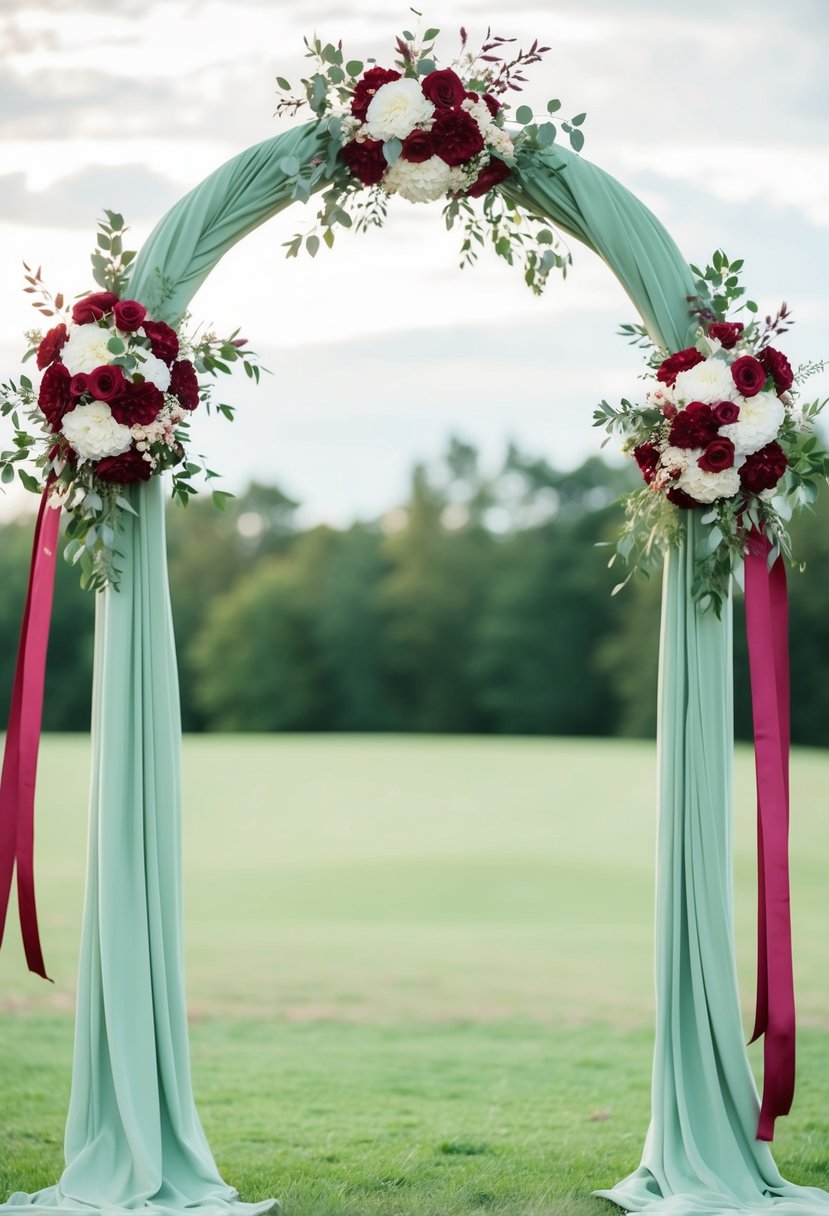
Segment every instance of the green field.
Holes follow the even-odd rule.
[[[278,1193],[286,1216],[599,1213],[613,1209],[588,1195],[636,1166],[647,1122],[652,1016],[651,935],[654,841],[654,748],[646,743],[501,738],[213,736],[185,740],[187,957],[194,1073],[200,1111],[224,1174],[250,1199]],[[74,972],[82,902],[89,749],[85,739],[52,736],[43,746],[37,853],[44,942],[54,987],[26,974],[14,924],[0,959],[0,1192],[46,1186],[60,1172],[62,1127],[68,1091]],[[826,880],[829,856],[824,791],[829,785],[829,754],[803,751],[794,756],[792,845],[800,1065],[794,1114],[780,1125],[775,1152],[784,1171],[797,1181],[829,1186],[829,1078]],[[737,755],[736,908],[741,983],[748,1018],[752,999],[754,924],[754,811],[750,752]]]

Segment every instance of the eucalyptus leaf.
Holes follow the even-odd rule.
[[[533,121],[533,112],[530,106],[522,105],[517,108],[515,115],[516,121],[522,125],[527,125]]]

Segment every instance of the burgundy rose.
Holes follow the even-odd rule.
[[[174,330],[164,322],[145,321],[142,328],[150,341],[153,355],[169,365],[177,358],[179,351],[179,340]]]
[[[732,377],[739,392],[745,397],[753,397],[765,387],[767,376],[766,368],[753,356],[746,355],[737,359],[731,366]]]
[[[55,361],[66,342],[68,334],[65,324],[61,323],[47,332],[37,348],[36,361],[38,369],[42,370]]]
[[[693,498],[684,491],[680,489],[672,489],[667,491],[666,498],[675,505],[683,509],[694,509],[702,507],[704,505]]]
[[[71,377],[69,388],[69,392],[73,398],[78,398],[84,394],[87,390],[89,376],[85,373],[78,373]]]
[[[383,151],[383,145],[381,141],[369,140],[360,141],[354,140],[342,147],[340,154],[343,160],[351,172],[366,186],[378,185],[388,166]]]
[[[169,391],[178,398],[181,406],[188,411],[192,411],[196,409],[200,401],[198,381],[195,369],[191,361],[183,360],[175,363],[172,368],[171,382]]]
[[[123,392],[126,384],[122,369],[116,365],[103,365],[96,368],[88,375],[86,389],[94,399],[110,403]]]
[[[493,118],[496,117],[501,107],[501,103],[491,94],[487,93],[483,95],[482,99],[487,106]]]
[[[660,451],[652,444],[647,442],[637,446],[633,451],[633,455],[646,483],[649,484],[653,481],[660,456]]]
[[[686,348],[669,356],[660,366],[657,372],[657,380],[670,386],[674,385],[677,375],[681,372],[692,368],[704,360],[704,356],[694,348]]]
[[[73,308],[72,317],[74,323],[79,325],[98,321],[111,312],[113,307],[118,301],[118,296],[112,292],[106,291],[91,294],[76,303]]]
[[[38,406],[48,421],[53,432],[57,432],[60,428],[63,416],[75,406],[70,395],[70,375],[64,364],[57,362],[46,368],[39,391]]]
[[[747,458],[739,471],[742,488],[750,493],[757,494],[768,489],[773,489],[784,474],[788,463],[784,451],[776,441],[773,441]]]
[[[771,375],[774,381],[775,390],[779,395],[789,390],[792,386],[794,378],[790,363],[783,353],[771,347],[767,347],[759,354],[759,361],[767,374]]]
[[[107,457],[99,461],[95,466],[95,473],[100,479],[111,483],[122,484],[129,484],[150,479],[152,471],[150,465],[134,447],[130,447],[126,452],[116,456]]]
[[[356,85],[351,105],[351,114],[362,122],[366,120],[367,110],[376,92],[383,85],[401,77],[399,72],[378,67],[373,67],[364,73]]]
[[[459,166],[484,149],[484,141],[480,129],[474,119],[464,110],[440,109],[436,113],[432,128],[432,133],[435,140],[437,154],[449,166]]]
[[[738,421],[740,414],[740,407],[736,402],[728,401],[722,401],[715,403],[712,407],[713,411],[719,425],[729,425]]]
[[[682,448],[705,448],[715,437],[718,430],[718,422],[711,406],[694,400],[676,415],[672,422],[669,434],[669,444]]]
[[[705,471],[713,473],[720,472],[733,466],[734,462],[734,444],[728,437],[718,436],[708,444],[697,462],[698,466]]]
[[[709,326],[708,336],[719,341],[724,349],[732,350],[745,327],[741,322],[723,322],[715,321]]]
[[[675,405],[671,403],[665,403],[661,408],[661,412],[666,419],[671,419],[675,417],[679,411]]]
[[[424,95],[439,109],[445,108],[450,109],[460,104],[465,98],[467,94],[464,84],[452,69],[443,69],[430,72],[422,79],[421,84]]]
[[[133,332],[141,326],[147,314],[146,308],[136,300],[125,300],[114,304],[113,313],[116,325],[121,331]]]
[[[480,197],[484,195],[511,175],[511,169],[501,160],[495,157],[491,157],[488,165],[483,168],[474,182],[465,193],[467,197]]]
[[[154,422],[164,403],[164,396],[158,388],[149,382],[125,383],[124,390],[119,396],[110,402],[110,409],[116,421],[126,426],[138,425],[147,426]]]
[[[403,140],[401,155],[403,159],[413,163],[421,163],[430,159],[435,153],[435,145],[431,133],[415,129]]]

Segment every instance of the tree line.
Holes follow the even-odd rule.
[[[168,512],[168,551],[185,731],[397,731],[646,736],[654,732],[661,580],[633,580],[620,595],[610,596],[619,576],[600,546],[614,536],[622,518],[616,500],[634,474],[592,457],[575,470],[562,471],[510,447],[497,474],[486,473],[474,447],[454,438],[441,460],[414,468],[406,500],[377,521],[343,528],[297,526],[298,505],[277,487],[253,484],[222,512],[200,500]],[[824,496],[814,513],[804,514],[795,525],[796,550],[810,569],[791,576],[792,725],[795,742],[820,746],[829,744],[829,684],[822,672],[829,645],[829,510]],[[89,725],[94,599],[79,590],[76,572],[59,563],[43,727],[56,731],[86,731]],[[0,527],[0,694],[6,714],[31,545],[31,520]],[[736,729],[738,737],[750,737],[750,707],[742,605],[735,608]]]

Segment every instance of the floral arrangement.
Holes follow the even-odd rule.
[[[45,334],[35,329],[26,335],[30,344],[23,361],[32,358],[43,375],[37,388],[28,376],[0,386],[0,413],[11,417],[15,430],[13,449],[0,453],[0,479],[7,484],[17,473],[25,488],[40,494],[47,489],[49,505],[69,511],[67,560],[80,563],[83,586],[97,590],[109,583],[117,585],[117,535],[120,511],[135,512],[123,488],[171,470],[173,498],[184,505],[196,491],[191,479],[203,471],[209,480],[218,475],[186,453],[190,416],[202,401],[209,407],[210,385],[200,385],[199,373],[229,372],[231,363],[241,360],[248,375],[257,380],[261,370],[236,333],[224,341],[210,334],[189,338],[164,322],[152,319],[143,304],[125,295],[126,269],[135,255],[123,249],[123,218],[110,211],[101,225],[93,265],[97,279],[105,289],[83,296],[70,307],[61,293],[52,298],[40,275],[26,267],[27,292],[36,295],[35,308],[56,322]],[[232,419],[232,406],[219,404],[218,411]],[[216,490],[214,500],[220,507],[229,495]],[[21,421],[21,413],[28,419],[30,430]],[[36,476],[23,465],[34,465]]]
[[[288,80],[276,77],[282,96],[276,112],[294,114],[306,104],[323,124],[326,154],[310,165],[301,165],[296,157],[285,157],[282,167],[293,183],[293,198],[307,201],[314,189],[324,188],[315,232],[286,242],[288,256],[297,256],[303,246],[313,257],[322,243],[333,246],[335,226],[365,228],[384,224],[388,196],[395,195],[415,203],[445,200],[444,215],[448,228],[460,220],[465,228],[460,265],[473,264],[488,234],[497,253],[512,264],[520,253],[527,284],[539,294],[553,268],[564,270],[571,260],[546,221],[509,201],[501,189],[517,168],[540,158],[552,169],[549,155],[559,132],[552,117],[561,109],[561,100],[551,99],[540,123],[526,104],[512,111],[509,99],[527,82],[523,71],[551,49],[537,42],[507,59],[507,47],[516,40],[487,33],[479,50],[470,49],[468,31],[460,29],[460,49],[452,64],[440,67],[434,49],[440,30],[430,27],[421,37],[407,29],[396,41],[396,56],[391,67],[346,58],[341,44],[324,44],[317,38],[305,39],[306,52],[316,69],[303,83],[303,95],[293,97]],[[575,152],[584,147],[583,112],[561,124]],[[483,217],[470,200],[483,199]]]
[[[694,596],[719,612],[732,574],[738,573],[752,533],[763,535],[770,545],[770,563],[781,554],[792,559],[786,523],[795,505],[811,505],[817,496],[818,480],[829,472],[829,458],[811,431],[825,400],[799,405],[795,384],[825,365],[812,364],[795,374],[786,356],[771,343],[792,325],[786,304],[760,324],[755,303],[746,300],[749,321],[727,320],[728,307],[745,293],[738,280],[743,261],[730,262],[719,250],[704,272],[692,266],[701,295],[689,301],[699,322],[694,346],[675,352],[652,350],[642,406],[624,400],[619,409],[602,402],[593,419],[623,440],[623,449],[634,457],[647,488],[626,497],[626,525],[617,545],[617,554],[645,573],[681,535],[681,513],[700,509],[702,522],[710,526],[697,562]],[[629,325],[622,331],[639,344],[650,346],[644,327]]]

